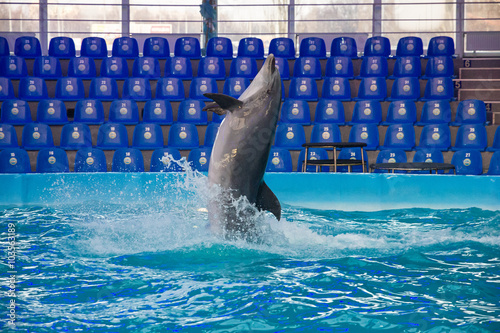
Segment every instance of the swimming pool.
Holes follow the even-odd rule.
[[[95,332],[278,332],[350,331],[355,332],[431,332],[450,331],[494,332],[500,330],[500,210],[485,207],[425,208],[403,207],[408,200],[397,202],[393,209],[378,209],[389,196],[405,196],[401,191],[410,183],[446,183],[445,176],[411,178],[398,176],[377,175],[364,178],[327,177],[317,184],[296,177],[293,187],[309,184],[302,197],[307,198],[311,188],[324,186],[322,203],[317,207],[305,200],[304,208],[297,204],[298,196],[283,190],[292,186],[285,175],[267,177],[265,181],[283,197],[283,220],[279,223],[265,213],[260,217],[268,232],[256,243],[220,240],[207,231],[207,213],[202,208],[208,194],[204,175],[166,175],[142,174],[88,175],[86,182],[71,175],[24,175],[3,183],[4,204],[0,209],[3,248],[7,248],[6,241],[11,234],[15,239],[15,259],[7,277],[2,276],[2,285],[14,286],[14,293],[2,295],[2,305],[15,299],[14,320],[18,332],[88,331]],[[386,197],[378,199],[377,205],[359,205],[370,196],[380,196],[354,188],[360,179],[365,180],[365,190],[370,188],[369,182],[385,184]],[[344,187],[346,195],[356,204],[328,208],[326,202],[339,194],[325,189],[333,184]],[[471,180],[488,192],[488,183],[496,180],[463,177],[462,188]],[[8,266],[10,260],[5,250],[3,265]],[[497,195],[492,186],[489,197]],[[1,324],[7,324],[9,311]],[[472,188],[467,193],[481,192]]]

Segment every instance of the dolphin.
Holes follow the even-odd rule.
[[[209,186],[218,185],[223,193],[209,200],[208,208],[210,227],[213,231],[228,238],[241,237],[256,233],[255,224],[252,218],[256,213],[255,209],[270,211],[279,220],[281,216],[281,206],[279,200],[266,184],[263,179],[272,143],[273,143],[279,114],[282,94],[282,87],[279,71],[275,64],[275,58],[273,54],[269,54],[261,69],[250,85],[238,99],[222,94],[206,92],[205,96],[215,101],[206,105],[203,110],[226,115],[219,128],[213,147],[209,165],[208,178]],[[238,206],[239,200],[245,198],[250,205]]]

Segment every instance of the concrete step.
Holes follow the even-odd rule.
[[[484,101],[485,103],[494,102],[500,102],[500,89],[490,89],[487,88],[483,89],[460,89],[458,92],[458,100],[474,99],[478,99]]]
[[[486,67],[484,68],[460,68],[459,71],[459,78],[462,79],[500,79],[500,67]]]

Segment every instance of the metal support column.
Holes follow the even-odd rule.
[[[380,36],[382,33],[382,0],[374,0],[373,6],[373,10],[372,31],[372,36]]]
[[[48,19],[47,0],[40,0],[39,5],[39,29],[40,35],[39,39],[41,44],[42,54],[48,54]]]
[[[124,37],[129,37],[130,35],[130,5],[129,0],[122,0],[122,28],[121,35]]]
[[[455,54],[457,54],[459,58],[463,58],[464,52],[464,40],[465,36],[464,32],[465,18],[465,5],[463,1],[459,0],[456,4],[456,24],[455,47]]]

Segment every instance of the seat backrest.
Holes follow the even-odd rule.
[[[178,108],[177,121],[184,123],[191,123],[197,125],[207,125],[208,119],[207,112],[203,111],[202,110],[205,105],[204,101],[193,99],[186,99],[181,102]]]
[[[159,149],[156,149],[153,153],[151,157],[150,168],[150,172],[179,172],[184,170],[176,161],[180,161],[182,157],[181,158],[181,154],[178,149],[172,148],[163,148]]]
[[[206,130],[204,140],[204,146],[208,147],[212,147],[215,141],[220,125],[220,123],[211,122],[207,127]]]
[[[450,37],[446,36],[437,36],[430,39],[428,46],[427,52],[427,56],[453,56],[455,52],[454,40]]]
[[[9,44],[7,38],[0,36],[0,56],[9,56],[10,54],[10,49]]]
[[[474,150],[464,150],[456,151],[453,156],[451,162],[455,167],[455,171],[457,175],[481,175],[483,172],[483,162],[481,152],[473,149]]]
[[[311,138],[310,142],[315,143],[329,143],[340,142],[342,141],[341,137],[341,133],[339,128],[337,124],[329,123],[325,124],[314,124],[311,134]]]
[[[19,146],[18,144],[17,133],[14,126],[13,125],[0,123],[0,150],[7,148],[15,148]]]
[[[364,56],[361,64],[360,75],[362,77],[384,77],[384,78],[388,76],[388,63],[386,57],[378,56]]]
[[[74,41],[71,37],[57,36],[59,37],[54,37],[50,40],[48,54],[50,56],[62,58],[70,58],[76,56],[76,50]]]
[[[486,149],[487,143],[487,132],[485,126],[482,124],[464,124],[459,127],[457,133],[455,144],[452,148],[452,150],[475,149],[483,151]]]
[[[168,147],[179,149],[190,149],[199,147],[199,138],[197,129],[194,124],[175,122],[171,127],[169,132],[168,143]]]
[[[127,62],[125,58],[119,57],[110,57],[102,60],[100,71],[100,77],[107,77],[119,79],[127,78],[129,75],[129,71]]]
[[[351,37],[338,37],[332,40],[331,49],[331,56],[334,57],[339,56],[353,58],[357,58],[357,47],[355,39]]]
[[[453,82],[451,77],[432,77],[427,80],[424,94],[424,98],[421,100],[432,100],[439,99],[452,100],[454,97],[454,87]]]
[[[92,99],[83,99],[78,101],[75,107],[74,122],[89,124],[102,124],[104,121],[104,108],[102,103],[100,100]]]
[[[4,77],[0,77],[0,100],[2,100],[15,99],[14,88],[12,82],[9,78]]]
[[[351,58],[343,56],[336,56],[328,58],[325,71],[325,77],[341,77],[352,78],[354,77],[353,70],[353,64]]]
[[[293,167],[291,155],[288,149],[276,147],[272,147],[269,156],[266,168],[266,172],[293,172]]]
[[[51,56],[43,56],[35,58],[35,61],[33,71],[35,77],[52,78],[60,78],[62,75],[62,71],[60,62],[58,58]]]
[[[257,63],[255,58],[247,57],[237,57],[232,60],[230,67],[230,72],[229,77],[244,77],[252,79],[256,76],[258,72]]]
[[[410,36],[400,38],[397,45],[396,56],[400,57],[405,56],[415,56],[419,57],[423,55],[423,42],[420,37]]]
[[[16,39],[15,42],[14,52],[16,56],[19,56],[27,58],[35,58],[42,55],[40,42],[37,37],[29,36],[21,36]]]
[[[113,150],[128,147],[129,143],[128,134],[127,130],[124,124],[118,123],[113,123],[109,122],[100,126],[98,132],[97,139],[97,143],[96,147],[100,149],[107,150]]]
[[[175,56],[187,57],[188,58],[197,59],[201,58],[201,52],[200,43],[198,39],[193,37],[181,37],[176,40],[174,51]]]
[[[10,99],[3,102],[1,108],[1,117],[0,119],[2,123],[7,123],[13,125],[23,125],[27,123],[32,123],[32,118],[30,108],[28,102],[22,100]]]
[[[240,77],[230,77],[225,80],[223,88],[223,93],[227,95],[231,96],[235,98],[239,98],[243,92],[247,89],[250,84],[250,80],[248,78]]]
[[[7,148],[0,151],[0,173],[31,173],[31,166],[30,159],[28,153],[24,149],[16,148]]]
[[[142,153],[140,150],[133,148],[121,148],[116,150],[113,156],[112,165],[112,172],[144,172],[144,162]]]
[[[108,56],[107,45],[105,39],[101,37],[87,37],[82,40],[80,55],[86,57],[101,58],[105,58]]]
[[[445,151],[449,149],[451,145],[451,134],[449,126],[445,122],[440,124],[431,124],[424,126],[421,133],[419,142],[418,149],[436,149],[441,151]]]
[[[79,100],[85,98],[85,89],[81,78],[71,77],[64,77],[57,80],[56,86],[56,90],[55,95],[56,99],[67,100]]]
[[[340,126],[345,124],[345,112],[343,103],[339,100],[329,99],[320,98],[318,102],[314,113],[315,117],[314,122],[317,123],[336,123]]]
[[[326,150],[322,148],[309,148],[308,151],[307,161],[314,160],[321,160],[328,159],[328,154]],[[299,154],[297,166],[296,172],[302,172],[305,156],[305,149],[302,149]],[[313,165],[308,165],[305,172],[316,172],[317,167]],[[326,166],[322,166],[318,168],[320,172],[328,172],[330,167]]]
[[[117,82],[115,78],[107,77],[98,77],[91,80],[89,91],[89,98],[93,99],[106,100],[113,100],[119,98],[118,91],[118,86]]]
[[[206,53],[208,57],[214,56],[218,57],[222,57],[224,59],[231,59],[233,56],[233,46],[232,42],[229,38],[225,37],[213,37],[209,39],[207,44]]]
[[[156,99],[164,99],[174,101],[181,101],[185,99],[185,95],[184,86],[182,79],[177,77],[167,77],[165,78],[161,78],[157,81],[156,90],[155,88],[156,94]]]
[[[168,40],[163,37],[156,36],[145,39],[143,47],[143,55],[146,57],[150,57],[161,58],[161,59],[170,57],[170,50]]]
[[[500,175],[500,151],[496,151],[491,157],[487,174],[489,175],[493,175],[497,176]]]
[[[95,63],[94,58],[81,56],[82,57],[76,57],[70,58],[68,65],[68,76],[71,77],[92,78],[96,77],[96,67]]]
[[[36,173],[60,173],[69,172],[69,163],[67,155],[65,151],[59,148],[52,147],[52,148],[41,149],[37,156]]]
[[[397,100],[391,102],[389,106],[386,121],[382,123],[384,125],[400,123],[409,123],[414,124],[417,119],[417,111],[416,102],[409,100]]]
[[[224,61],[223,57],[206,56],[208,57],[201,58],[198,67],[198,71],[197,73],[199,77],[210,77],[218,79],[223,79],[226,77],[226,73]]]
[[[112,52],[112,56],[122,57],[129,58],[135,58],[139,56],[139,52],[138,43],[136,39],[131,37],[120,37],[113,40]]]
[[[352,119],[350,124],[359,123],[369,123],[380,124],[382,120],[382,108],[380,102],[376,100],[361,100],[356,102],[353,111]]]
[[[218,87],[215,79],[207,77],[195,77],[191,82],[190,87],[189,98],[202,100],[206,101],[211,100],[203,95],[206,93],[218,93]]]
[[[325,42],[322,38],[316,37],[308,37],[301,40],[300,45],[299,52],[301,57],[304,56],[308,56],[317,57],[322,59],[326,58],[326,46]]]
[[[77,150],[83,148],[88,148],[92,147],[92,137],[90,129],[87,124],[80,123],[76,123],[67,124],[62,127],[61,133],[60,148],[67,150]]]
[[[9,77],[7,78],[17,79],[28,76],[26,60],[22,57],[18,56],[6,56],[4,57],[0,57],[0,76]]]
[[[459,126],[463,124],[483,124],[483,125],[487,122],[486,113],[486,106],[484,101],[475,99],[471,99],[467,100],[459,101],[456,112],[455,121],[450,125],[455,126]]]
[[[417,125],[421,125],[443,123],[449,124],[451,121],[451,106],[449,101],[445,100],[431,100],[425,102],[422,108],[421,117],[419,122],[417,122]]]
[[[290,82],[289,91],[289,98],[294,99],[300,99],[308,101],[314,101],[318,100],[318,91],[317,82],[315,79],[308,77],[293,77]]]
[[[367,39],[365,43],[364,50],[364,56],[377,56],[390,57],[391,51],[390,40],[386,37],[379,36],[375,36]]]
[[[193,79],[193,73],[192,64],[190,59],[186,57],[182,57],[174,56],[176,57],[167,58],[165,61],[165,77],[176,77],[186,79]]]
[[[248,37],[240,40],[238,46],[238,56],[249,57],[260,59],[264,58],[264,47],[263,42],[260,38],[252,37]]]
[[[164,146],[164,139],[162,129],[160,125],[156,123],[142,123],[135,126],[133,134],[133,140],[132,145],[134,148],[151,150],[165,147]]]
[[[269,45],[269,54],[273,54],[276,57],[287,59],[294,59],[296,54],[294,42],[292,39],[285,37],[279,37],[272,39]]]
[[[420,83],[418,77],[397,77],[394,81],[391,91],[391,100],[416,100],[420,98]]]
[[[285,123],[278,123],[275,138],[275,146],[280,147],[286,148],[290,150],[299,150],[303,149],[302,144],[306,143],[305,132],[303,127],[301,124]]]
[[[84,148],[77,151],[75,156],[74,169],[75,172],[107,172],[107,164],[106,157],[103,151],[99,149],[93,148]]]
[[[385,77],[363,77],[360,84],[357,99],[364,100],[377,100],[381,101],[387,98],[387,85]]]
[[[49,124],[64,124],[68,123],[67,111],[65,103],[60,100],[52,99],[42,100],[38,103],[37,110],[37,122]]]
[[[109,122],[117,122],[125,124],[137,124],[139,121],[139,114],[138,107],[137,103],[133,100],[125,99],[116,100],[112,101],[109,112]]]
[[[160,64],[157,58],[151,57],[139,57],[134,60],[133,65],[133,76],[136,77],[153,78],[158,79],[161,75],[161,69]]]
[[[358,142],[365,143],[368,145],[363,149],[368,150],[377,150],[379,146],[379,133],[378,128],[376,124],[370,123],[372,124],[353,124],[349,134],[349,142]]]
[[[326,99],[331,99],[343,101],[351,101],[351,89],[350,84],[348,78],[344,77],[325,77],[322,88],[322,97]]]
[[[421,59],[416,56],[402,56],[397,58],[394,65],[393,74],[394,77],[420,77],[422,74]]]
[[[122,99],[129,99],[141,101],[146,101],[152,99],[152,92],[150,82],[148,78],[142,77],[135,77],[131,78],[126,78],[123,87]]]
[[[43,78],[35,77],[25,77],[20,79],[19,86],[19,99],[30,101],[36,101],[46,99],[48,98],[48,91],[46,82]]]
[[[320,60],[316,57],[312,57],[308,56],[306,57],[300,57],[295,60],[294,67],[294,71],[293,73],[294,77],[307,77],[315,79],[322,79],[322,70]]]
[[[428,59],[426,66],[425,73],[425,77],[450,77],[454,76],[454,67],[453,58],[450,56],[433,56]]]
[[[393,149],[395,148],[405,150],[412,150],[415,146],[415,132],[413,124],[407,123],[405,124],[393,124],[388,126],[385,136],[384,144],[382,149]]]
[[[148,100],[145,104],[143,114],[143,121],[149,123],[157,123],[163,125],[169,125],[173,123],[173,112],[171,104],[168,100],[162,99],[156,99],[152,100]]]
[[[208,172],[209,165],[212,148],[210,147],[201,147],[199,148],[195,148],[190,151],[188,157],[188,161],[191,166],[193,170],[196,170],[200,172]]]
[[[311,118],[309,105],[306,100],[294,99],[288,98],[290,99],[286,99],[282,105],[281,110],[280,121],[287,123],[298,123],[304,125],[310,125],[311,121]]]

